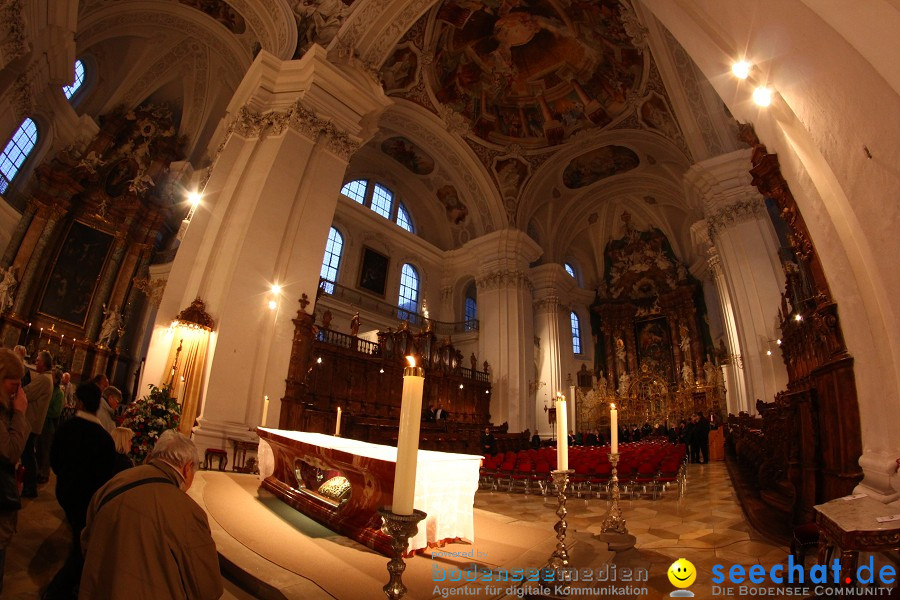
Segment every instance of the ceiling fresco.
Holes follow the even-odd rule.
[[[605,126],[628,108],[628,93],[640,87],[648,56],[634,45],[623,23],[622,7],[617,0],[446,0],[437,11],[429,42],[434,55],[428,77],[435,99],[467,119],[474,134],[484,141],[501,144],[518,143],[524,147],[541,148],[558,144],[580,130]]]
[[[582,155],[571,161],[566,167],[563,173],[563,182],[570,190],[588,186],[602,179],[634,169],[639,165],[639,156],[629,148],[614,145],[596,149]]]
[[[384,140],[381,144],[381,151],[392,158],[417,175],[426,175],[434,171],[435,166],[434,159],[417,145],[404,137],[400,136],[394,136]]]

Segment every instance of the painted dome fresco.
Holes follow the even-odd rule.
[[[435,55],[428,74],[436,101],[467,118],[475,135],[482,140],[499,144],[516,143],[536,149],[557,144],[581,129],[606,126],[626,110],[628,93],[639,87],[646,70],[647,55],[635,46],[626,29],[627,16],[618,0],[446,0],[437,11],[431,32],[431,46]]]

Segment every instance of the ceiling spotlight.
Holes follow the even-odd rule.
[[[276,284],[271,285],[271,290],[273,294],[280,294],[282,289],[280,285]]]
[[[798,313],[798,314],[795,315],[794,320],[800,322],[798,321],[802,321],[802,315]]]
[[[761,107],[766,107],[770,105],[772,101],[773,93],[771,89],[765,86],[758,86],[753,93],[753,99],[756,104]]]
[[[772,355],[772,351],[771,350],[767,350],[766,353],[767,356],[771,356]]]
[[[199,204],[201,200],[202,195],[195,191],[188,194],[188,200],[191,204],[195,209]]]
[[[783,345],[782,344],[782,340],[780,338],[776,340],[776,344],[779,346]]]
[[[323,362],[321,357],[318,357],[316,361],[317,364],[322,364],[322,362]]]
[[[733,63],[732,68],[732,72],[737,78],[741,79],[745,79],[749,76],[752,65],[748,62],[744,60]]]
[[[459,384],[459,389],[463,389],[464,387],[464,385],[463,384]]]
[[[270,300],[268,303],[268,306],[270,310],[275,310],[277,306],[277,304],[274,300]]]

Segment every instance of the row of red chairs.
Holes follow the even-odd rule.
[[[639,491],[651,494],[654,498],[673,484],[677,484],[679,497],[684,493],[684,466],[686,459],[686,450],[683,444],[638,443],[621,445],[617,473],[620,489],[633,496]],[[495,489],[505,488],[509,492],[521,490],[529,494],[533,486],[537,486],[543,495],[550,491],[552,470],[556,468],[556,451],[553,447],[516,452],[511,452],[485,457],[481,473],[481,485],[486,488]],[[570,450],[569,466],[574,472],[571,478],[572,488],[580,498],[584,493],[594,493],[598,495],[610,485],[612,468],[608,458],[609,447],[577,447]]]

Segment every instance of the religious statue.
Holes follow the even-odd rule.
[[[476,356],[473,351],[470,357],[471,369],[473,373],[477,372],[477,360]]]
[[[489,368],[490,366],[487,360],[485,360],[483,364],[483,369],[486,374],[489,372]]]
[[[10,267],[3,272],[3,269],[0,270],[4,274],[0,280],[0,313],[4,313],[7,309],[12,307],[15,292],[17,285],[16,272],[15,267]]]
[[[322,316],[322,329],[330,329],[330,324],[333,318],[333,316],[330,310],[326,310]]]
[[[601,372],[597,378],[596,387],[598,392],[600,393],[601,397],[606,397],[608,394],[608,383],[605,375]]]
[[[689,362],[685,361],[682,367],[681,373],[684,386],[687,387],[693,386],[694,382],[694,374]]]
[[[360,325],[360,319],[359,312],[356,312],[350,323],[350,331],[352,336],[357,336],[359,331]]]
[[[104,318],[99,337],[97,341],[98,345],[103,346],[109,346],[112,342],[113,337],[120,329],[123,321],[122,316],[116,309],[118,307],[108,308],[104,303],[103,308]]]
[[[709,355],[707,355],[707,359],[703,366],[706,386],[716,386],[718,377],[716,376],[717,367],[713,364]]]
[[[617,337],[615,342],[616,346],[615,350],[618,368],[618,373],[624,373],[626,365],[626,354],[624,342],[621,337]]]
[[[679,326],[680,341],[679,345],[683,356],[687,358],[690,354],[690,339],[689,332],[688,328],[683,321]]]
[[[627,372],[621,375],[619,381],[619,387],[617,392],[620,397],[625,397],[628,395],[630,384],[630,378]]]

